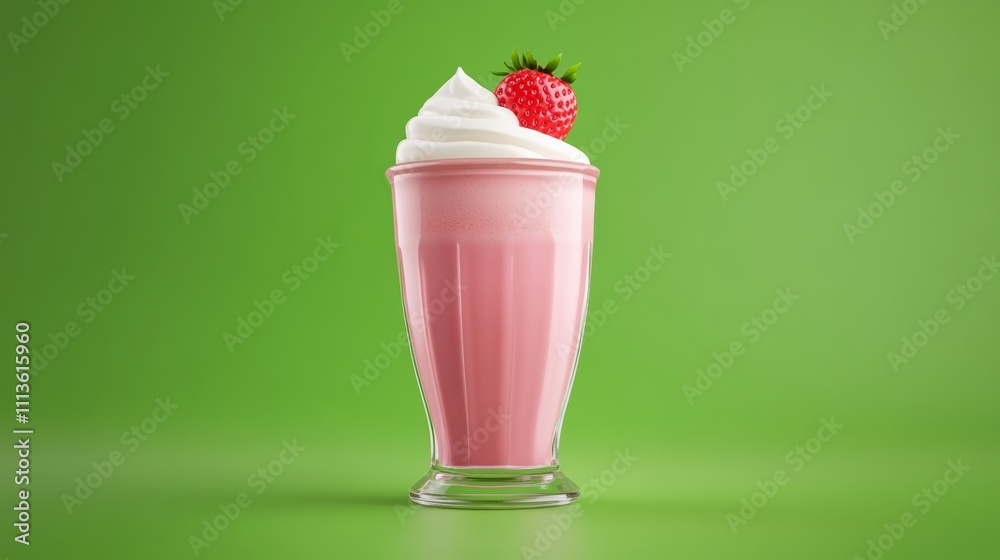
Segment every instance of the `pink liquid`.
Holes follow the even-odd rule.
[[[512,169],[510,163],[488,168],[431,171],[397,175],[394,180],[397,247],[411,345],[433,434],[433,461],[442,466],[460,468],[536,468],[556,465],[559,431],[574,372],[588,289],[596,175],[552,170]]]

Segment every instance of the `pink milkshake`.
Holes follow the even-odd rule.
[[[463,159],[404,164],[390,169],[396,222],[396,238],[403,297],[413,355],[431,427],[433,468],[492,471],[556,469],[559,430],[576,366],[578,342],[586,310],[593,226],[596,168],[581,164],[543,160],[497,159]]]
[[[559,433],[576,366],[587,301],[594,222],[595,185],[599,173],[582,154],[561,141],[511,124],[488,90],[480,91],[460,72],[424,106],[462,115],[452,122],[424,110],[409,124],[394,167],[387,172],[392,188],[398,263],[411,349],[431,431],[431,471],[412,488],[409,496],[420,504],[472,508],[529,507],[569,503],[580,491],[558,468]],[[502,152],[503,157],[470,157],[478,151]]]

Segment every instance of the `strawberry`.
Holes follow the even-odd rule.
[[[499,105],[512,111],[517,117],[521,127],[529,128],[564,141],[573,126],[577,113],[577,102],[575,94],[570,86],[575,80],[579,64],[571,66],[560,79],[553,74],[559,65],[562,55],[558,55],[543,67],[535,60],[528,50],[521,59],[515,49],[512,54],[512,65],[504,63],[510,72],[494,72],[495,75],[504,77],[495,90]]]

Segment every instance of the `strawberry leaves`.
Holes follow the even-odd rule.
[[[504,77],[519,71],[526,70],[536,71],[553,76],[562,59],[562,54],[557,55],[552,59],[543,67],[534,57],[529,50],[525,51],[524,55],[519,55],[515,48],[511,55],[511,59],[510,63],[504,63],[508,71],[504,72],[492,72],[493,75]],[[577,63],[569,68],[560,79],[571,85],[577,78],[577,71],[581,64]]]
[[[582,63],[578,63],[571,66],[561,78],[564,81],[571,84],[575,81],[577,77],[576,73]]]
[[[542,71],[548,74],[553,74],[558,67],[561,61],[562,54],[560,53],[553,58],[544,68]]]

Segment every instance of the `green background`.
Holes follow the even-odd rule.
[[[242,491],[254,500],[200,555],[204,558],[520,558],[546,529],[556,536],[544,558],[854,558],[906,511],[917,519],[884,558],[997,558],[994,522],[997,499],[1000,278],[989,282],[958,311],[947,295],[999,251],[997,4],[928,0],[886,39],[877,22],[893,17],[892,0],[829,2],[677,2],[516,0],[499,4],[409,0],[349,62],[343,47],[387,2],[243,3],[222,14],[207,0],[195,3],[69,2],[15,53],[9,42],[0,49],[4,114],[0,224],[0,328],[9,333],[0,352],[14,356],[14,323],[31,322],[33,357],[72,320],[81,330],[32,380],[31,547],[13,544],[14,450],[3,453],[5,554],[11,558],[193,558],[189,538]],[[358,393],[350,382],[404,330],[385,175],[406,122],[459,65],[485,83],[513,47],[584,62],[576,87],[582,112],[568,141],[590,151],[601,170],[590,309],[611,298],[618,311],[589,329],[563,431],[561,458],[566,473],[580,483],[608,473],[619,451],[638,457],[562,531],[550,528],[563,509],[468,513],[409,507],[405,491],[428,467],[427,429],[410,358],[401,355]],[[276,288],[287,299],[232,353],[223,336]],[[115,127],[76,169],[58,179],[51,165],[107,117]],[[791,480],[735,533],[726,519],[780,468]],[[717,185],[770,137],[780,147],[738,191],[723,199]],[[887,357],[940,308],[950,317],[909,362],[894,369]],[[232,159],[243,170],[199,213],[185,220],[180,208]],[[747,350],[692,403],[683,388],[735,341]],[[925,513],[911,502],[958,458],[972,469]],[[843,229],[898,178],[908,187],[862,234],[849,237]],[[949,126],[961,137],[915,182],[903,167]],[[831,417],[845,427],[798,472],[785,460]],[[800,299],[754,342],[742,328],[788,287]],[[295,117],[252,162],[238,148],[284,106]],[[125,462],[69,513],[63,499],[116,450]],[[120,438],[166,398],[180,407],[133,451]],[[320,236],[340,246],[292,292],[282,275],[311,255]],[[305,448],[259,495],[247,479],[294,441]],[[788,139],[775,127],[823,85],[834,94]],[[726,8],[736,19],[679,70],[675,57]],[[122,119],[113,102],[142,83],[148,64],[170,74]],[[135,279],[99,313],[77,313],[123,266]],[[1,31],[18,33],[39,5],[20,0],[3,3]],[[639,272],[651,247],[673,253],[659,272]],[[611,143],[600,144],[608,119],[627,125]],[[627,301],[621,288],[630,276],[646,279]],[[8,376],[1,402],[13,403],[14,379]]]

